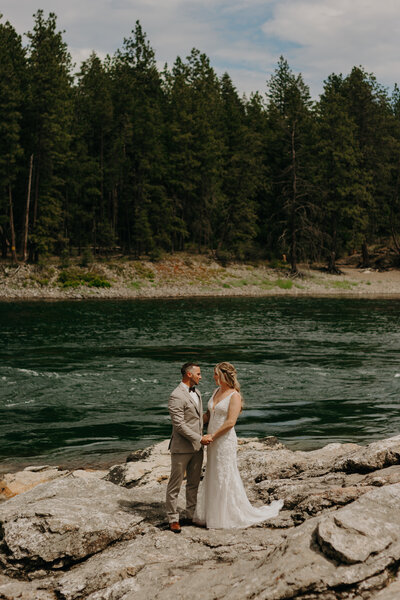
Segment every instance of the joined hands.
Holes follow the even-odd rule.
[[[207,435],[203,435],[201,439],[201,444],[205,446],[210,444],[211,442],[212,444],[213,439],[211,434],[205,434]]]

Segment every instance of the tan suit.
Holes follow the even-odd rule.
[[[203,422],[203,412],[201,394],[196,390],[198,397],[198,406],[191,396],[186,385],[180,383],[170,396],[168,406],[173,428],[170,447],[171,451],[171,472],[167,488],[166,499],[166,507],[169,523],[179,521],[179,515],[177,511],[177,501],[185,472],[187,476],[186,491],[186,518],[192,518],[196,506],[198,485],[199,487],[203,457],[203,448],[200,442],[202,436]]]

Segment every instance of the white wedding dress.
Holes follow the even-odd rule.
[[[226,528],[244,528],[277,516],[283,504],[283,500],[275,501],[268,505],[257,508],[252,506],[249,501],[237,466],[237,437],[234,427],[207,446],[207,463],[205,476],[199,487],[196,510],[193,519],[197,523],[213,529]],[[226,421],[230,399],[235,390],[213,407],[214,396],[217,390],[216,389],[208,403],[209,418],[208,433],[213,433]]]

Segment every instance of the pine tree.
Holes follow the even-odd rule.
[[[382,233],[382,227],[386,227],[381,219],[387,212],[387,204],[390,194],[387,186],[391,187],[391,166],[393,151],[395,146],[390,124],[390,103],[385,89],[377,83],[374,76],[365,72],[361,67],[354,67],[351,72],[344,80],[344,88],[345,98],[349,108],[349,113],[356,125],[355,135],[361,152],[360,171],[360,184],[363,190],[362,199],[358,204],[359,220],[359,235],[362,239],[363,253],[362,266],[369,266],[367,247],[377,234]]]
[[[400,239],[399,235],[400,229],[400,91],[396,83],[390,99],[391,122],[392,144],[391,150],[391,159],[389,165],[390,171],[389,175],[390,181],[388,192],[389,199],[387,205],[387,230],[393,241],[396,251],[400,256]]]
[[[316,182],[320,198],[324,254],[327,258],[329,273],[341,273],[336,265],[337,254],[344,249],[349,250],[354,244],[358,231],[363,225],[363,214],[360,208],[365,202],[366,191],[360,178],[362,157],[356,136],[357,130],[356,124],[350,114],[344,91],[343,76],[333,74],[325,81],[324,90],[317,107],[318,131],[318,142],[316,146]]]
[[[216,247],[228,247],[238,258],[250,257],[254,252],[254,241],[258,233],[256,195],[263,183],[264,175],[262,160],[262,141],[260,132],[252,127],[246,111],[246,102],[240,98],[229,76],[226,72],[221,79],[222,122],[224,141],[224,158],[222,187],[223,199],[219,208],[215,228]]]
[[[195,133],[193,125],[193,99],[189,79],[190,68],[178,56],[170,72],[165,65],[163,76],[163,82],[166,98],[166,153],[168,157],[168,166],[166,174],[166,192],[169,199],[172,213],[172,221],[171,242],[173,250],[183,250],[185,242],[189,236],[190,218],[187,222],[188,207],[196,204],[196,192],[200,182],[199,169],[200,164],[196,157],[195,138]]]
[[[222,194],[221,190],[223,167],[223,136],[221,126],[222,109],[219,80],[211,66],[208,57],[194,48],[185,63],[178,57],[170,74],[165,74],[168,103],[167,147],[169,159],[168,180],[168,193],[174,204],[175,220],[179,234],[181,248],[186,237],[199,249],[213,247],[213,228],[218,216]]]
[[[153,249],[156,243],[158,230],[162,230],[162,224],[159,219],[154,220],[154,214],[160,215],[159,207],[164,205],[166,194],[163,182],[165,171],[164,132],[163,109],[164,101],[160,75],[157,69],[155,55],[138,21],[131,37],[125,39],[122,50],[118,50],[112,62],[111,71],[114,109],[115,113],[114,126],[113,170],[117,178],[114,183],[119,189],[120,221],[119,232],[124,248],[128,251],[133,250],[137,255]]]
[[[5,257],[7,249],[7,231],[10,231],[10,241],[12,260],[16,262],[16,238],[14,212],[14,186],[21,167],[20,160],[23,154],[23,149],[21,145],[21,126],[23,105],[25,72],[26,68],[25,57],[21,39],[8,21],[4,24],[0,24],[0,227],[3,239],[2,248]]]
[[[68,206],[68,214],[70,221],[67,233],[80,248],[91,245],[96,253],[96,247],[107,248],[112,247],[115,242],[115,219],[116,209],[110,183],[110,147],[112,143],[113,107],[111,96],[111,88],[110,77],[100,59],[93,52],[90,57],[82,63],[75,91],[73,135],[74,156],[69,173],[69,187],[71,191]],[[79,234],[74,236],[75,231]]]
[[[71,59],[61,33],[57,29],[56,16],[51,12],[46,20],[42,11],[36,13],[33,31],[29,32],[28,61],[29,90],[27,97],[26,122],[25,121],[28,155],[33,154],[34,158],[33,191],[33,215],[30,240],[31,248],[31,257],[37,260],[39,255],[51,252],[65,243],[63,236],[63,211],[65,199],[65,170],[69,158],[72,112],[73,108],[71,86],[72,82],[71,71]]]
[[[288,248],[292,274],[297,274],[299,256],[307,239],[314,235],[311,213],[314,208],[311,201],[312,196],[308,171],[311,159],[309,138],[312,134],[311,103],[309,89],[305,84],[301,75],[294,75],[285,59],[281,57],[275,70],[268,82],[268,109],[270,132],[270,161],[274,185],[273,192],[279,202],[275,213],[281,222],[281,238]]]

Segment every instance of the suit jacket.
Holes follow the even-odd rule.
[[[201,447],[200,441],[202,436],[203,422],[203,415],[202,400],[200,392],[196,390],[197,394],[199,398],[198,407],[187,389],[183,384],[179,384],[176,389],[172,392],[169,399],[168,406],[173,428],[170,446],[171,453],[192,453],[198,451]]]

